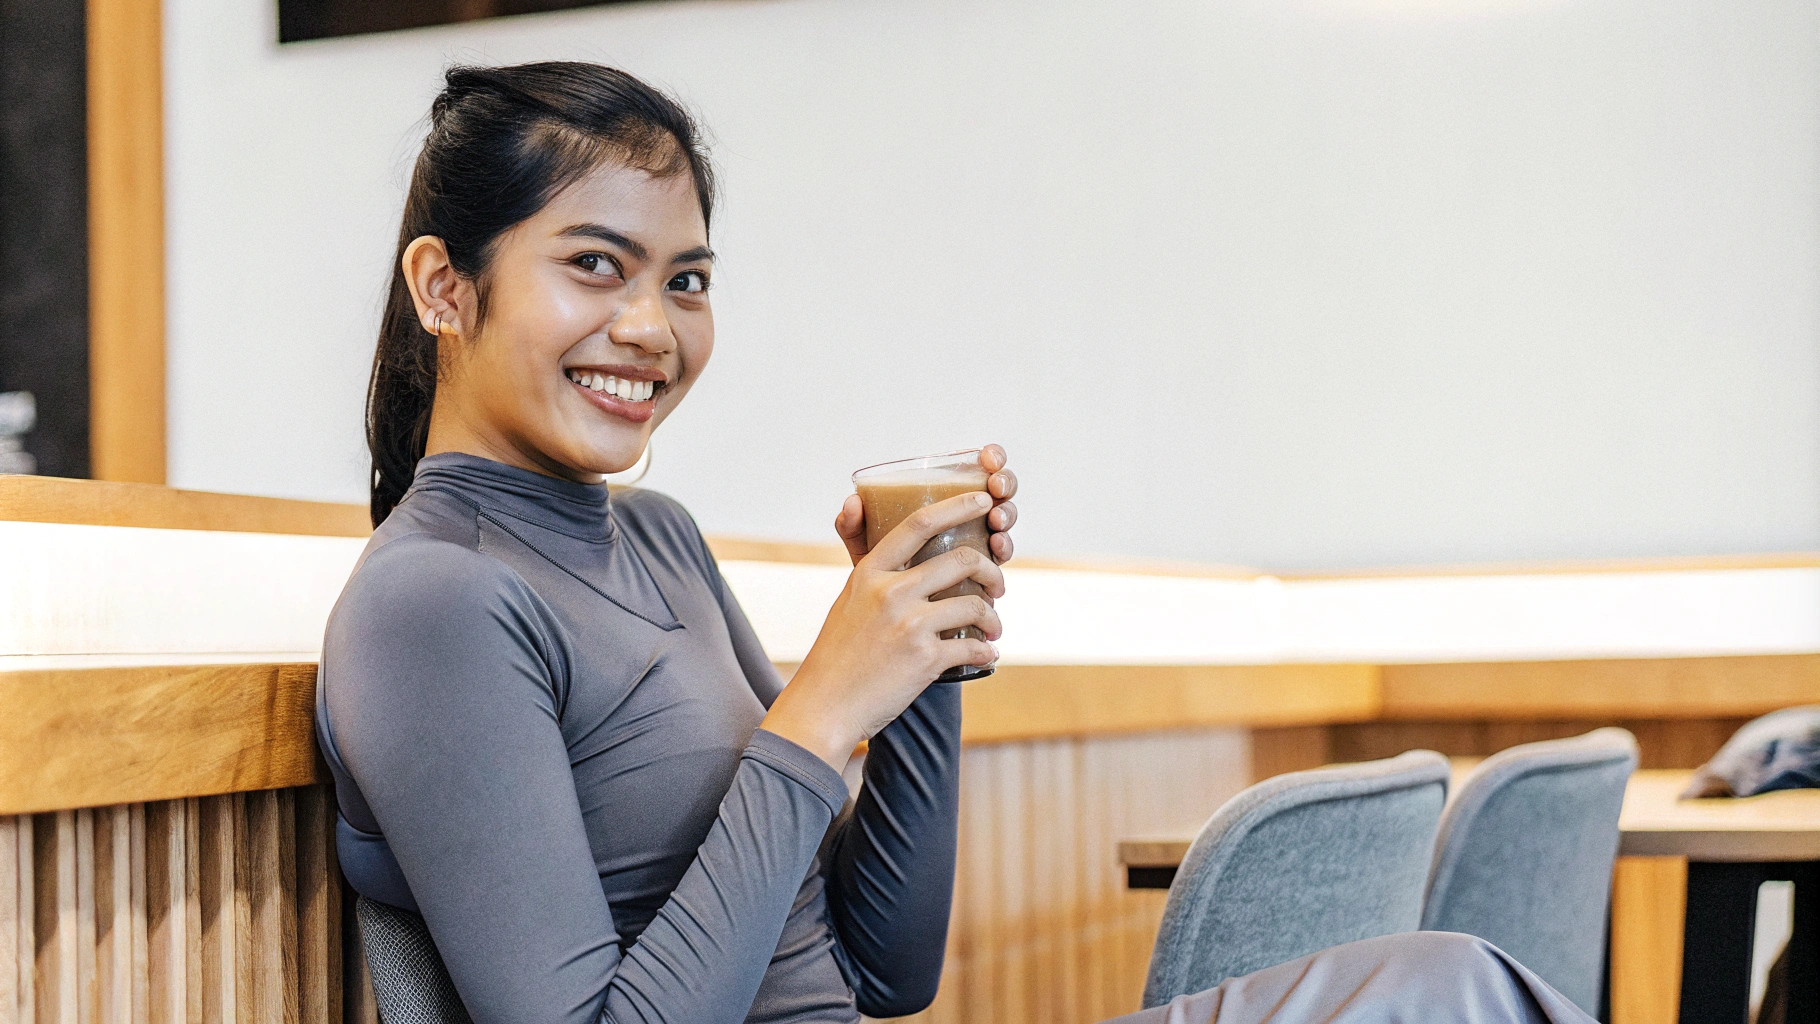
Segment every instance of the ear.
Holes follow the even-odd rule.
[[[427,332],[460,335],[465,305],[471,302],[471,287],[451,266],[444,241],[438,237],[425,235],[414,239],[407,247],[401,260],[402,270],[413,299],[419,321]]]

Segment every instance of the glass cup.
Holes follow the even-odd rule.
[[[986,490],[988,475],[979,460],[979,448],[872,465],[854,473],[852,479],[863,505],[868,549],[875,547],[883,537],[916,510],[939,501],[968,492]],[[972,547],[991,558],[986,513],[980,517],[932,537],[909,562],[915,565],[960,546]],[[954,666],[937,677],[940,683],[990,676],[996,665],[978,666]],[[982,587],[971,579],[932,596],[931,601],[966,595],[985,595]],[[976,626],[942,632],[942,639],[968,638],[986,639]]]

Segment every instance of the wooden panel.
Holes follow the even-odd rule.
[[[0,720],[0,813],[15,813],[307,784],[324,780],[312,734],[315,668],[306,664],[249,666],[152,667],[0,673],[0,704],[9,710]]]
[[[1634,734],[1639,745],[1641,768],[1694,768],[1708,760],[1747,719],[1741,718],[1651,720],[1624,718],[1601,718],[1584,720],[1373,722],[1330,726],[1330,762],[1353,762],[1388,758],[1412,749],[1432,749],[1451,757],[1485,757],[1518,744],[1577,736],[1604,726],[1621,726]]]
[[[365,506],[180,490],[149,484],[23,476],[0,476],[0,520],[123,527],[362,537],[372,533]]]
[[[1755,715],[1797,704],[1820,702],[1820,654],[1412,665],[1384,666],[1382,680],[1383,717],[1394,719],[1460,719],[1493,720],[1602,717],[1697,718]]]
[[[1127,891],[1114,855],[1117,838],[1138,831],[1192,830],[1247,782],[1250,767],[1246,739],[1238,730],[1209,729],[1127,736],[1053,739],[972,747],[963,753],[960,847],[946,967],[936,1000],[929,1009],[906,1020],[927,1024],[991,1021],[1007,1024],[1087,1024],[1137,1010],[1165,894]]]
[[[1161,666],[1001,666],[993,676],[963,684],[963,742],[976,743],[1223,725],[1294,725],[1367,719],[1373,716],[1378,704],[1378,670],[1364,665]]]
[[[1253,729],[1251,733],[1251,781],[1255,783],[1287,772],[1314,769],[1334,762],[1334,726],[1309,726]]]
[[[1678,1021],[1687,871],[1687,860],[1673,857],[1620,857],[1616,864],[1612,897],[1610,1003],[1612,1024],[1674,1024]]]
[[[165,305],[162,116],[162,4],[145,0],[87,0],[90,367],[91,377],[91,469],[96,479],[162,483],[165,478]]]
[[[315,1023],[343,1024],[341,941],[323,941],[324,924],[341,925],[341,888],[332,877],[332,794],[320,787],[0,818],[0,1024],[129,1024],[257,1021],[284,1024],[299,1020],[306,1005]],[[309,900],[298,900],[297,880],[312,878]]]

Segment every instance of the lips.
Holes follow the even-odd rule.
[[[615,368],[618,372],[576,368],[566,369],[565,374],[571,384],[581,390],[586,398],[604,411],[635,423],[647,422],[655,412],[654,395],[666,385],[660,370],[635,368]]]

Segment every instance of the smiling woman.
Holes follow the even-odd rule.
[[[627,488],[609,494],[603,478],[633,466],[708,363],[715,342],[711,305],[713,176],[689,115],[632,76],[590,64],[451,69],[413,175],[369,390],[373,533],[326,628],[316,731],[337,786],[339,863],[366,902],[362,921],[421,921],[474,1020],[845,1021],[915,1012],[932,998],[940,973],[954,868],[960,732],[957,688],[931,682],[947,668],[996,661],[997,613],[1017,485],[997,445],[980,454],[988,489],[933,504],[869,546],[857,500],[835,519],[856,565],[788,688],[784,687],[689,515],[664,496]],[[908,565],[930,536],[982,517],[994,532],[989,558],[968,548]],[[842,772],[858,743],[870,739],[865,792],[849,815]],[[379,969],[375,988],[387,1019],[399,1017],[398,990]],[[968,579],[989,596],[929,600]]]
[[[691,119],[671,100],[628,75],[592,64],[452,69],[413,176],[369,394],[373,533],[329,618],[317,683],[316,734],[337,788],[339,865],[362,898],[358,917],[375,943],[375,993],[386,1020],[421,1019],[412,987],[435,993],[437,1020],[825,1024],[907,1015],[929,1006],[940,980],[956,874],[962,684],[940,680],[947,669],[995,663],[1017,482],[997,444],[977,452],[983,488],[932,501],[874,538],[856,496],[834,518],[854,567],[786,688],[688,512],[656,492],[607,489],[603,477],[631,467],[707,365],[715,343],[710,295],[713,180]],[[1145,1012],[1139,1022],[1277,1019],[1284,987],[1317,1009],[1359,1005],[1367,1018],[1428,1016],[1459,1021],[1585,1020],[1526,971],[1477,939],[1432,935],[1344,945]],[[984,519],[989,542],[916,559],[934,536]],[[860,742],[869,742],[857,796],[842,774]],[[429,986],[398,964],[435,965]]]

